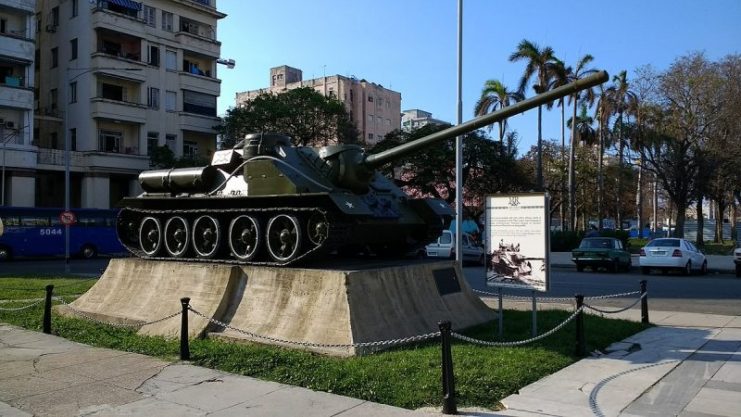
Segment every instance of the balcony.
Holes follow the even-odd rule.
[[[139,103],[108,99],[101,97],[95,97],[91,99],[91,117],[98,119],[104,119],[117,120],[140,124],[146,123],[146,106]]]
[[[187,6],[191,7],[200,11],[208,14],[212,17],[216,19],[220,19],[226,17],[226,14],[216,11],[215,0],[172,0],[176,3]]]
[[[180,88],[197,91],[207,91],[214,95],[219,95],[221,80],[210,76],[195,74],[183,71],[179,73]]]
[[[33,89],[20,87],[22,86],[13,85],[22,81],[18,80],[12,80],[10,84],[7,83],[9,77],[5,78],[6,83],[0,86],[0,107],[22,108],[28,110],[34,110],[34,94]]]
[[[63,150],[47,148],[38,148],[37,163],[40,165],[65,166],[65,151]],[[85,167],[84,155],[82,152],[70,151],[70,166],[75,167]]]
[[[90,168],[103,168],[109,170],[115,170],[128,173],[138,173],[142,171],[150,169],[149,161],[149,157],[145,155],[130,154],[99,151],[92,151],[90,152],[85,152],[85,158],[86,166]]]
[[[29,14],[35,14],[36,0],[6,0],[2,2],[4,6],[10,8],[21,10]]]
[[[111,9],[110,2],[102,1],[98,1],[98,7],[93,9],[92,18],[92,28],[104,28],[113,30],[117,32],[126,33],[143,33],[145,29],[145,22],[142,17],[140,11],[130,14],[122,13]]]
[[[175,36],[177,41],[181,43],[184,48],[209,57],[216,58],[220,57],[220,49],[221,43],[216,38],[216,34],[212,26],[186,19],[181,17],[179,29]]]
[[[33,40],[24,37],[10,36],[10,32],[0,34],[0,55],[9,58],[21,61],[27,65],[29,65],[33,62],[35,53],[35,45]]]
[[[218,126],[221,120],[217,117],[206,116],[192,113],[180,112],[179,115],[179,129],[190,131],[213,134],[215,134],[214,126]]]

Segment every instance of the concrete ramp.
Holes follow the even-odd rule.
[[[200,312],[210,317],[220,318],[224,315],[241,273],[240,268],[232,266],[190,263],[150,261],[133,258],[111,259],[107,269],[95,285],[71,304],[73,308],[87,315],[107,322],[136,324],[150,322],[167,316],[181,310],[180,298],[189,297],[194,301],[190,304]],[[159,323],[144,326],[139,330],[139,334],[172,337],[179,337],[181,320],[180,315]],[[189,317],[189,336],[194,337],[202,335],[208,325],[208,321],[191,313]],[[70,316],[77,315],[67,307],[62,305],[57,309],[60,313]]]
[[[303,346],[281,341],[347,345],[354,343],[390,340],[434,332],[438,330],[438,321],[450,319],[455,330],[483,323],[495,318],[495,313],[473,294],[460,271],[453,262],[437,262],[379,268],[370,267],[348,270],[333,270],[255,267],[242,267],[246,280],[243,295],[224,318],[231,326],[259,335],[279,340],[278,342],[255,338],[258,342],[283,345],[295,348]],[[378,349],[367,348],[311,346],[307,344],[303,348],[317,352],[346,356],[366,353]],[[252,339],[243,333],[228,329],[216,335],[232,339]]]

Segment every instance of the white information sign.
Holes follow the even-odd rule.
[[[487,195],[485,208],[486,220],[486,252],[487,256],[486,279],[487,286],[518,288],[545,291],[549,289],[549,209],[549,196],[545,193],[526,193],[528,194]]]

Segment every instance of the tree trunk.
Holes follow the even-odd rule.
[[[622,201],[621,195],[622,183],[622,170],[624,159],[624,142],[622,136],[622,113],[620,113],[618,120],[619,124],[618,129],[619,153],[618,168],[616,190],[616,230],[622,229],[622,209],[621,205]]]
[[[676,217],[674,237],[683,238],[684,236],[684,229],[686,217],[686,213],[687,205],[684,201],[675,203],[677,212]]]
[[[538,130],[537,151],[536,170],[536,180],[538,191],[543,191],[544,189],[543,175],[542,156],[542,106],[538,106],[538,122],[537,126]]]
[[[643,213],[642,208],[643,210],[642,181],[642,158],[640,154],[639,154],[637,162],[638,166],[638,171],[637,190],[636,199],[637,221],[638,231],[637,238],[643,238],[643,221],[644,223]]]
[[[725,200],[718,200],[715,208],[716,210],[716,217],[715,230],[714,243],[722,243],[723,239],[723,227],[724,223],[723,221],[724,217],[724,213],[727,206]]]
[[[699,196],[698,200],[696,204],[697,218],[697,226],[696,247],[704,247],[704,227],[703,204],[703,196]]]
[[[658,178],[655,173],[653,180],[653,218],[652,231],[654,238],[658,228]]]
[[[571,137],[569,153],[568,176],[569,207],[569,221],[571,222],[572,226],[571,230],[576,230],[576,226],[575,193],[575,157],[576,135],[576,94],[574,97],[574,106],[571,129]]]
[[[562,98],[560,101],[561,107],[561,149],[562,165],[566,170],[565,141],[565,102]],[[566,173],[562,171],[561,180],[561,198],[563,199],[566,189]],[[561,230],[566,230],[564,226],[565,224],[565,205],[562,204],[560,212]]]
[[[603,128],[601,120],[598,134],[599,138],[598,176],[598,230],[603,230],[603,207],[604,195],[603,188],[604,190],[603,177],[603,157],[604,151]]]
[[[739,237],[737,233],[737,222],[738,210],[738,206],[735,202],[731,202],[731,211],[732,215],[731,220],[731,237],[733,241],[738,241]]]

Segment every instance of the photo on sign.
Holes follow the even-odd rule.
[[[547,291],[549,270],[548,264],[549,232],[548,210],[549,202],[548,195],[541,193],[528,194],[504,195],[488,196],[486,200],[486,252],[487,256],[486,269],[486,285],[492,287],[507,287]]]

